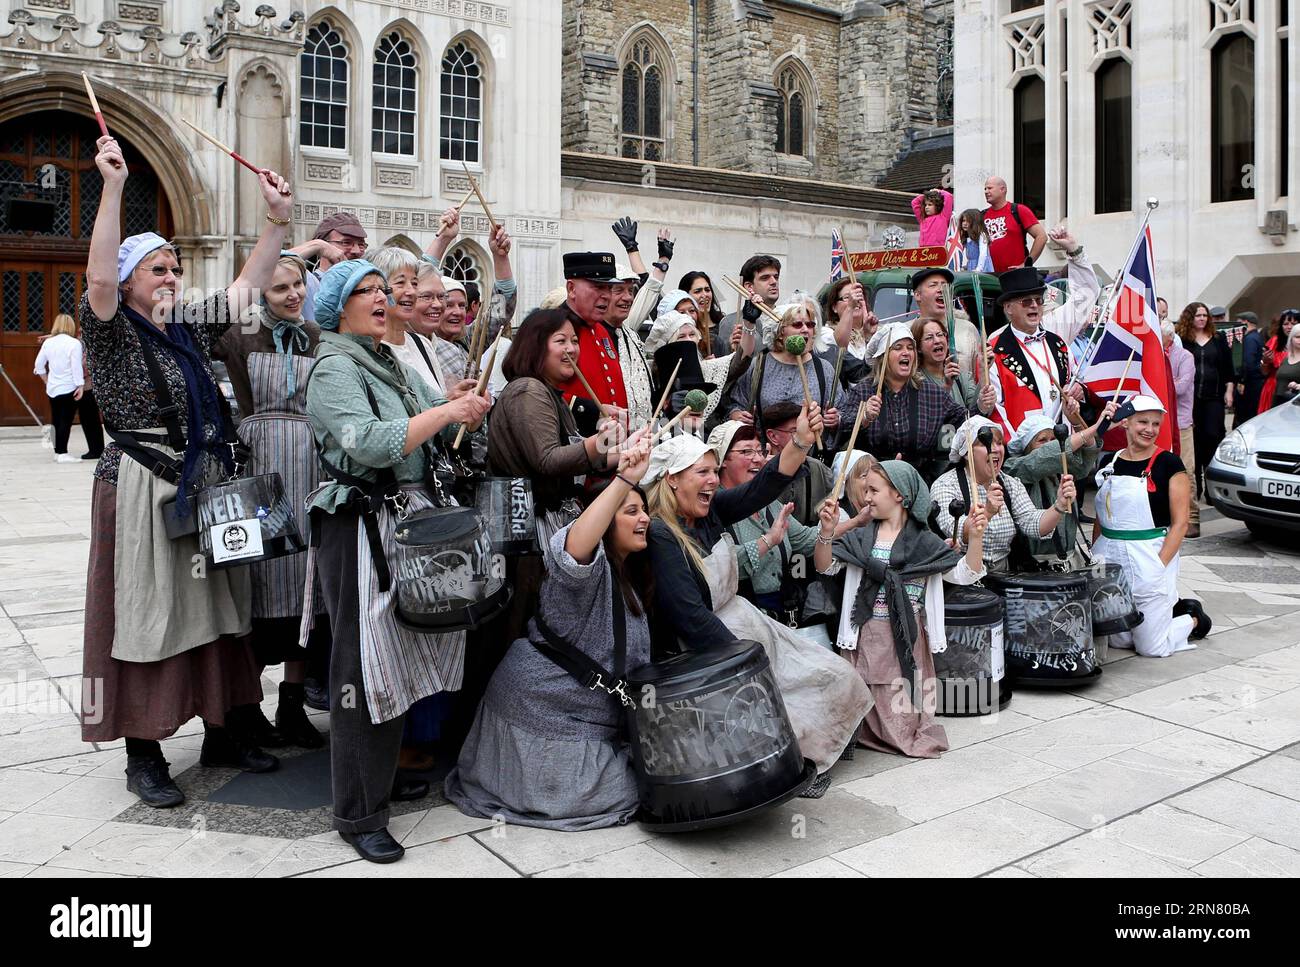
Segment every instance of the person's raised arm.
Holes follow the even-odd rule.
[[[580,564],[589,564],[595,558],[595,552],[611,522],[632,488],[640,482],[648,468],[650,448],[648,435],[642,429],[628,438],[627,444],[620,452],[616,476],[583,512],[570,528],[565,541],[565,551]]]
[[[446,252],[451,246],[459,234],[460,226],[460,208],[453,206],[444,211],[440,216],[438,232],[433,241],[427,246],[424,254],[430,261],[440,264]]]
[[[805,405],[801,410],[795,431],[781,453],[778,468],[785,476],[793,476],[803,464],[816,440],[816,435],[824,429],[820,407],[814,402],[810,411]]]
[[[230,318],[237,319],[250,306],[256,304],[270,287],[272,277],[283,246],[292,211],[293,196],[287,179],[268,169],[258,173],[258,180],[262,196],[268,207],[265,226],[252,252],[245,263],[239,276],[227,289]]]
[[[89,303],[94,315],[101,320],[110,320],[117,314],[119,301],[117,266],[118,249],[121,243],[121,203],[124,185],[128,172],[121,149],[116,140],[109,136],[102,136],[97,141],[95,163],[103,181],[98,209],[92,233],[86,274]]]

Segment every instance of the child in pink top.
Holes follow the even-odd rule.
[[[945,245],[953,207],[953,195],[947,191],[942,189],[933,189],[914,197],[911,204],[920,228],[920,246]]]

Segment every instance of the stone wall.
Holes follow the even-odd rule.
[[[620,155],[621,91],[619,60],[631,31],[649,24],[671,58],[673,81],[665,88],[668,144],[665,160],[706,166],[860,184],[874,184],[909,145],[913,129],[933,124],[937,103],[938,24],[952,16],[952,0],[818,0],[699,0],[698,145],[693,143],[692,8],[688,0],[564,0],[563,143],[566,150]],[[776,154],[776,109],[779,99],[774,72],[792,56],[811,79],[806,116],[814,135],[807,158]]]

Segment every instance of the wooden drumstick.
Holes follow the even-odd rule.
[[[110,136],[90,80],[87,72],[82,71],[81,74],[91,106],[101,132],[101,136]]]
[[[803,353],[807,350],[807,341],[805,337],[796,335],[786,338],[784,350],[794,356],[799,369],[805,400],[806,411],[811,414],[813,402],[811,398],[810,387],[802,357]],[[816,436],[817,446],[824,450],[823,435],[819,432]]]
[[[566,358],[573,364],[576,376],[592,400],[599,406],[600,402],[599,398],[594,390],[579,367],[577,359],[570,354],[566,354]]]
[[[473,394],[480,397],[485,395],[489,376],[491,372],[501,337],[500,331],[488,354],[485,367],[480,374]],[[453,444],[453,450],[458,450],[463,440],[466,430],[466,424],[462,423]]]
[[[259,175],[268,170],[256,167],[250,162],[224,143],[191,123],[186,118],[181,118],[181,121],[206,140],[254,173]]]
[[[853,449],[864,418],[866,404],[865,401],[860,403],[847,448],[844,452],[845,456],[844,464],[841,469],[832,492],[832,499],[837,503],[841,495],[849,472]]]
[[[777,314],[762,301],[755,301],[754,297],[741,285],[737,282],[729,277],[724,275],[723,280],[729,285],[741,296],[742,300],[748,300],[758,308],[763,313],[776,323],[780,324],[781,318]]]
[[[498,225],[476,181],[470,172],[466,163],[462,162],[463,168],[471,186],[472,193],[476,196],[488,219],[492,232],[495,233]]]
[[[648,423],[646,427],[647,431],[653,429],[654,424],[660,416],[670,397],[682,361],[679,359],[671,375],[665,385],[664,391],[658,405]]]

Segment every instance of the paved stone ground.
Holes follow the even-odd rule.
[[[1114,654],[1098,684],[1079,693],[1018,691],[1008,709],[994,717],[944,720],[953,750],[936,761],[915,761],[864,752],[834,768],[834,787],[821,801],[795,800],[746,825],[704,834],[658,837],[636,826],[571,835],[501,825],[465,817],[438,798],[408,805],[390,827],[409,850],[402,863],[382,867],[365,864],[328,829],[320,754],[286,759],[280,773],[253,778],[197,766],[202,727],[196,719],[163,745],[190,804],[164,813],[143,808],[125,788],[123,744],[85,745],[72,710],[78,703],[91,464],[55,465],[32,430],[0,430],[0,876],[806,876],[1300,876],[1300,553],[1291,545],[1258,545],[1232,521],[1213,521],[1183,557],[1183,590],[1203,598],[1217,625],[1200,649],[1160,661]],[[317,797],[292,809],[257,805],[309,787]],[[276,681],[266,678],[267,711],[273,709]]]

